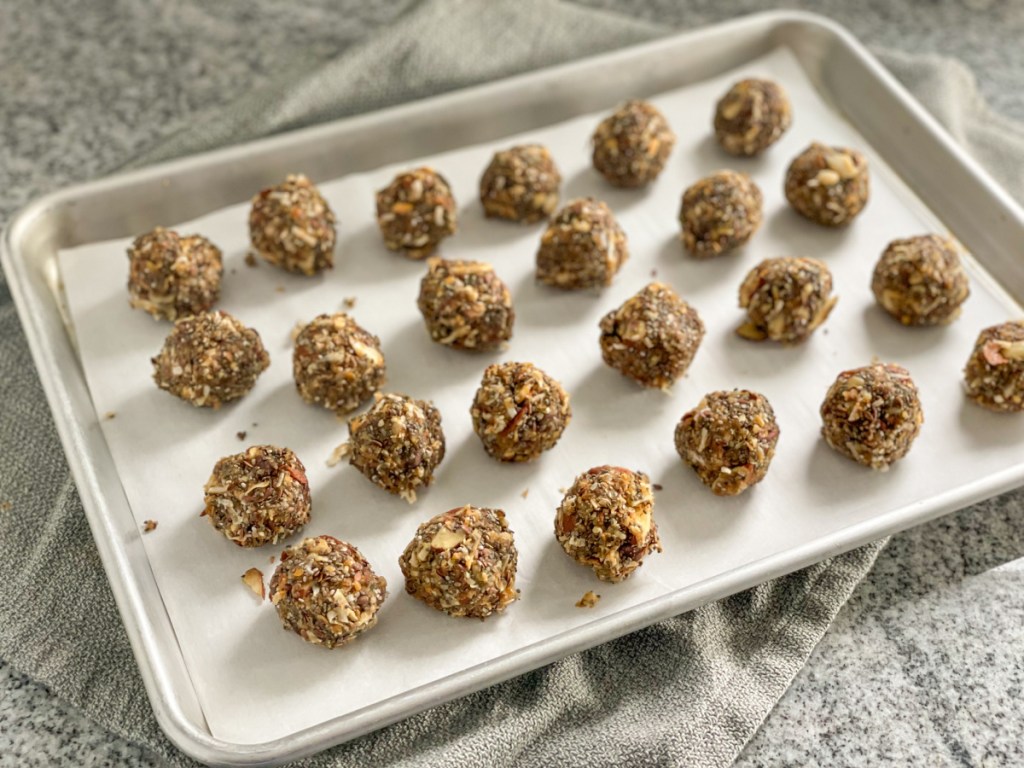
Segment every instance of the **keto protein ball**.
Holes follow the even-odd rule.
[[[222,458],[216,464],[204,488],[205,506],[203,513],[215,528],[236,544],[243,547],[256,547],[275,543],[299,530],[309,521],[311,508],[310,489],[303,464],[291,449],[268,445],[256,445],[238,454]]]
[[[1024,321],[1018,320],[986,328],[979,335],[964,371],[965,384],[968,397],[976,403],[993,411],[1008,412],[1024,412]]]
[[[390,185],[378,192],[376,196],[377,219],[386,247],[402,253],[410,259],[422,259],[432,254],[443,239],[455,233],[457,221],[456,204],[449,185],[441,175],[430,167],[420,167],[396,176]]]
[[[791,106],[788,98],[781,86],[770,80],[751,78],[736,82],[717,103],[714,118],[714,132],[719,143],[728,153],[739,156],[753,156],[758,155],[780,139],[791,124],[792,118]]]
[[[896,364],[875,364],[841,373],[828,391],[820,409],[823,424],[822,433],[827,443],[841,454],[870,468],[885,471],[894,462],[905,456],[920,431],[924,418],[917,388],[906,369]]]
[[[399,559],[407,593],[433,608],[455,617],[470,617],[484,619],[493,614],[503,612],[508,605],[518,599],[518,591],[515,586],[518,553],[503,511],[466,505],[435,516],[421,525]]]
[[[905,239],[894,240],[888,245],[875,267],[871,285],[874,295],[880,306],[901,323],[908,326],[939,325],[951,322],[959,316],[961,306],[970,294],[968,277],[962,266],[958,247],[951,238],[934,235],[924,235]]]
[[[694,257],[704,259],[730,252],[747,243],[761,225],[763,197],[759,188],[747,175],[726,170],[718,172],[700,180],[684,191],[679,216],[684,247]]]
[[[472,351],[487,351],[499,349],[511,338],[515,316],[510,291],[488,263],[473,261],[449,261],[433,256],[428,262],[428,271],[421,282],[418,305],[431,338],[438,343],[457,349]]]
[[[300,396],[308,403],[320,405],[339,414],[347,413],[355,409],[374,394],[386,382],[386,366],[379,339],[364,329],[347,314],[339,312],[331,315],[322,314],[303,327],[296,336],[293,354],[293,376]]]
[[[813,331],[825,321],[837,302],[837,297],[832,296],[832,276],[826,265],[818,259],[783,257],[764,260],[750,272],[741,285],[739,293],[739,306],[747,311],[748,321],[736,329],[739,335],[750,340],[758,341],[767,339],[784,343],[798,343],[809,337]]]
[[[823,226],[836,227],[847,225],[862,211],[869,199],[869,176],[867,159],[857,150],[814,143],[792,161],[788,169],[785,182],[785,194],[792,207],[803,216]]]
[[[531,143],[496,152],[480,180],[479,195],[486,216],[525,224],[547,219],[555,210],[559,201],[559,189],[562,178],[548,149],[541,145]]]
[[[128,287],[131,307],[146,311],[155,318],[171,320],[208,311],[219,298],[223,270],[221,250],[200,235],[182,236],[175,232],[158,227],[150,232],[137,237],[128,251],[129,263]]]
[[[610,582],[619,582],[630,576],[641,564],[646,555],[662,549],[653,515],[654,500],[648,477],[643,473],[606,465],[593,468],[578,476],[563,498],[555,516],[555,535],[565,552],[578,563],[592,568],[599,579]]]
[[[656,282],[650,284],[619,307],[605,315],[600,322],[600,344],[604,361],[610,366],[643,386],[666,390],[689,368],[704,336],[705,328],[696,310],[681,298],[667,285]]]
[[[251,390],[260,374],[269,366],[270,360],[258,333],[224,311],[214,311],[178,319],[158,355],[152,359],[154,380],[158,387],[198,407],[218,408],[224,403],[241,398]]]
[[[594,168],[612,185],[625,188],[635,188],[647,185],[660,174],[674,146],[676,138],[661,112],[648,102],[640,100],[632,100],[627,102],[599,124],[592,138]]]
[[[285,270],[310,276],[332,267],[336,239],[335,216],[315,185],[304,175],[288,175],[283,184],[263,190],[253,198],[249,221],[252,246],[266,261]]]
[[[342,647],[376,625],[378,612],[387,596],[387,583],[385,578],[376,574],[366,559],[353,545],[330,536],[320,536],[308,539],[282,552],[280,563],[270,580],[270,600],[276,609],[285,629],[296,633],[308,642],[328,648]]]
[[[626,236],[606,204],[591,198],[572,200],[556,215],[543,235],[537,255],[536,277],[540,283],[567,290],[601,288],[610,285],[614,276],[629,257]]]

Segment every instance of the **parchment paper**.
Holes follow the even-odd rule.
[[[652,99],[667,115],[680,140],[663,175],[647,192],[610,189],[589,167],[588,137],[602,115],[591,115],[507,140],[423,159],[447,176],[461,205],[458,234],[443,244],[443,256],[489,260],[512,289],[517,315],[514,340],[504,353],[477,356],[449,350],[429,341],[414,302],[425,266],[385,250],[373,219],[373,192],[413,162],[335,181],[316,178],[316,168],[297,169],[314,177],[341,221],[336,268],[318,279],[292,276],[266,265],[246,267],[248,205],[232,207],[190,222],[165,224],[208,236],[225,251],[222,307],[260,331],[273,364],[246,399],[216,411],[194,408],[155,388],[150,364],[170,327],[128,307],[126,240],[92,244],[60,253],[60,267],[89,385],[103,428],[136,520],[156,520],[160,527],[142,538],[212,734],[235,743],[262,743],[362,708],[606,616],[998,472],[1019,462],[1019,423],[968,404],[961,393],[961,370],[979,329],[1023,313],[971,258],[972,294],[956,324],[937,329],[904,329],[874,305],[869,286],[873,265],[889,239],[943,229],[846,122],[821,100],[791,54],[782,49],[727,74]],[[253,565],[270,577],[280,546],[253,551],[233,546],[201,517],[203,485],[217,459],[257,442],[290,446],[307,465],[315,508],[305,535],[325,533],[352,541],[388,580],[391,592],[375,629],[344,650],[324,651],[283,630],[269,602],[260,605],[238,577]],[[319,313],[340,310],[345,297],[356,297],[355,319],[381,337],[389,371],[388,390],[432,399],[442,412],[449,451],[433,487],[412,506],[383,492],[346,464],[329,470],[324,461],[348,431],[332,414],[301,402],[291,378],[291,329]],[[548,144],[564,173],[563,200],[591,194],[609,202],[628,235],[632,258],[605,292],[568,294],[534,284],[534,256],[543,225],[528,227],[484,220],[476,196],[479,176],[494,150],[522,141]],[[519,546],[521,601],[486,622],[450,619],[405,595],[397,559],[419,522],[464,502],[504,508]],[[665,548],[622,585],[603,584],[563,554],[552,533],[555,507],[577,474],[604,462],[645,470],[659,484],[655,514]],[[874,356],[906,364],[920,387],[927,421],[909,456],[886,474],[871,472],[834,453],[820,440],[817,407],[838,371],[870,362]],[[738,499],[715,498],[680,461],[673,448],[673,426],[707,391],[735,387],[758,389],[773,402],[782,432],[768,479]],[[601,363],[596,322],[657,275],[698,308],[709,331],[690,371],[670,395],[641,389]],[[482,371],[491,361],[530,360],[563,382],[572,397],[574,420],[557,447],[530,465],[505,466],[487,458],[472,430],[468,410]],[[738,339],[737,289],[743,277],[761,258],[804,254],[824,259],[833,271],[839,302],[827,324],[802,346],[787,348]],[[750,173],[765,192],[765,224],[744,251],[703,263],[684,256],[677,234],[680,192],[698,178],[724,166]],[[812,140],[861,147],[871,162],[873,199],[852,228],[830,232],[799,218],[785,203],[781,186],[788,161]],[[754,74],[782,82],[794,103],[795,125],[777,145],[761,159],[735,160],[718,150],[709,129],[714,102],[733,81]],[[603,596],[596,608],[580,610],[573,605],[590,588]]]

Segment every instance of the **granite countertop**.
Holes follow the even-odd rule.
[[[740,758],[738,765],[875,765],[879,764],[978,765],[1024,764],[1024,716],[1018,706],[1024,678],[1024,511],[1019,495],[984,514],[962,511],[895,537]],[[110,0],[71,12],[55,0],[6,4],[0,11],[0,224],[29,199],[66,184],[106,174],[203,110],[216,106],[290,64],[297,49],[311,60],[326,59],[414,5],[416,0],[308,0],[300,5],[257,0],[229,0],[215,4],[184,2],[150,5],[139,0]],[[776,3],[744,0],[575,0],[580,5],[599,7],[681,27],[690,27],[780,5],[826,13],[845,25],[870,46],[957,56],[976,73],[983,94],[997,110],[1024,122],[1024,4],[1007,0],[832,0]],[[160,765],[160,759],[112,735],[0,661],[0,765]]]

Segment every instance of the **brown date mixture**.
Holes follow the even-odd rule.
[[[826,227],[838,227],[848,225],[863,209],[869,200],[869,174],[867,160],[861,152],[853,149],[827,146],[817,143],[813,143],[792,161],[787,171],[785,183],[785,195],[792,207],[805,218]]]
[[[958,247],[951,238],[935,235],[924,235],[890,242],[877,263],[873,273],[871,289],[879,305],[902,324],[909,326],[930,326],[950,323],[959,316],[962,304],[970,295],[969,280],[962,265]]]
[[[430,335],[435,342],[457,349],[471,351],[490,351],[502,348],[512,335],[515,317],[510,290],[497,275],[492,266],[484,262],[445,260],[439,257],[433,257],[428,260],[428,271],[421,281],[418,306]]]
[[[736,330],[740,336],[753,341],[770,340],[788,344],[804,341],[826,320],[837,302],[837,297],[832,296],[832,276],[826,265],[820,260],[808,258],[782,257],[762,261],[746,276],[739,290],[739,306],[747,311],[748,320]]]
[[[784,90],[775,82],[763,79],[751,78],[736,82],[717,103],[714,118],[714,132],[719,144],[729,153],[738,156],[756,156],[778,141],[791,124],[792,118],[791,104]]]
[[[282,184],[264,189],[253,198],[249,221],[252,248],[269,263],[289,271],[311,276],[332,267],[336,240],[336,217],[315,185],[303,174],[288,175]]]
[[[1024,320],[1017,320],[986,328],[979,334],[964,371],[964,378],[967,395],[972,401],[990,410],[1001,412],[1024,412]]]
[[[131,307],[146,311],[155,318],[171,320],[208,311],[219,298],[223,271],[221,250],[200,235],[181,236],[176,232],[158,227],[136,238],[128,250],[129,266],[128,287]]]
[[[377,192],[376,199],[377,220],[386,248],[401,252],[410,259],[422,259],[432,254],[443,239],[455,233],[457,225],[456,203],[449,185],[443,176],[430,167],[421,167],[398,175],[388,186]]]
[[[536,259],[536,278],[543,284],[566,290],[576,290],[607,287],[629,256],[626,236],[607,204],[592,198],[572,200],[554,218],[543,235]]]
[[[679,216],[684,247],[692,256],[702,259],[711,258],[734,250],[747,243],[761,225],[763,198],[760,188],[745,174],[726,170],[717,172],[700,180],[685,190],[682,199]]]
[[[676,142],[676,138],[663,114],[650,103],[640,100],[632,100],[625,103],[598,125],[592,137],[592,160],[594,168],[611,184],[617,187],[634,188],[645,186],[651,182],[661,173]]]
[[[386,367],[379,338],[364,329],[346,313],[340,312],[332,315],[322,314],[303,327],[296,336],[293,354],[293,376],[299,393],[305,402],[320,405],[341,415],[356,409],[386,383]]]
[[[555,210],[559,201],[559,190],[562,177],[548,149],[541,145],[532,144],[516,146],[496,152],[481,178],[479,186],[479,196],[486,216],[527,224],[547,219]]]

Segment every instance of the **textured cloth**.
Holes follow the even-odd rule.
[[[882,546],[877,543],[564,660],[539,671],[435,709],[307,761],[310,765],[417,765],[457,761],[476,765],[485,754],[496,763],[576,765],[728,765],[776,701]],[[150,711],[11,304],[5,281],[0,280],[0,441],[5,457],[0,474],[0,502],[11,501],[12,509],[0,515],[0,540],[7,556],[0,560],[0,654],[121,735],[145,744],[174,763],[189,763],[161,735]],[[137,164],[391,104],[654,37],[660,29],[548,2],[427,2],[387,30],[305,77],[285,76],[225,109],[204,116],[137,160]],[[1018,129],[997,120],[979,104],[969,74],[949,61],[890,57],[885,60],[967,146],[1021,196],[1020,160],[1024,138]]]

